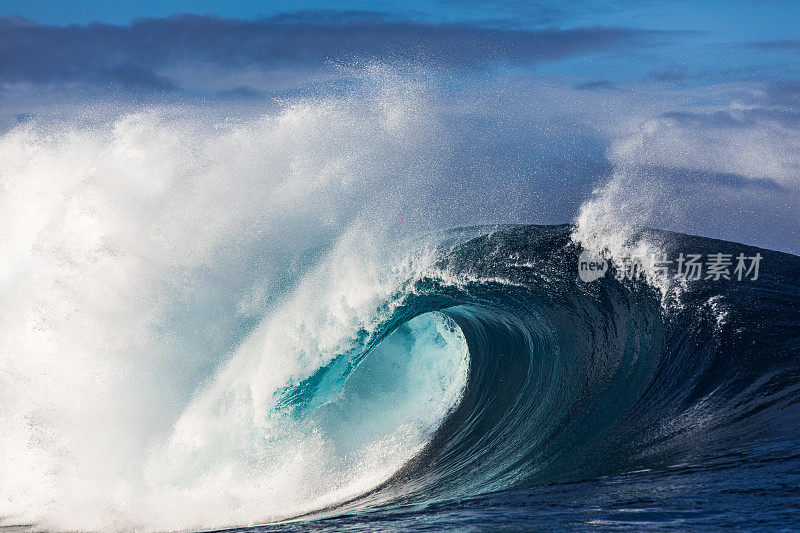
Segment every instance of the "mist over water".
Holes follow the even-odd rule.
[[[627,136],[619,133],[606,152],[574,134],[583,127],[570,123],[533,144],[549,155],[575,142],[579,162],[571,169],[543,156],[531,161],[507,157],[526,144],[513,135],[516,127],[548,128],[560,95],[542,93],[542,113],[497,110],[502,94],[455,109],[435,74],[374,64],[348,71],[348,87],[328,86],[311,95],[238,105],[232,114],[201,101],[137,106],[135,110],[69,109],[58,121],[28,119],[0,136],[0,423],[0,522],[57,529],[170,530],[255,524],[295,516],[350,499],[380,486],[421,452],[463,399],[467,386],[470,355],[462,328],[436,303],[407,312],[408,301],[419,295],[418,283],[432,279],[460,290],[475,280],[514,285],[514,277],[451,270],[441,259],[452,244],[442,229],[480,223],[577,221],[573,241],[600,249],[628,245],[639,224],[752,241],[753,233],[737,231],[733,215],[752,197],[765,205],[781,198],[772,213],[754,221],[754,231],[777,222],[783,235],[797,235],[797,127],[783,125],[781,141],[755,169],[729,157],[754,136],[767,137],[775,121],[752,122],[712,153],[692,153],[700,127],[665,118]],[[719,173],[751,176],[745,184],[720,181]],[[485,155],[498,140],[507,141],[507,153]],[[710,217],[707,208],[732,197],[736,200]],[[598,149],[606,166],[584,161]],[[497,477],[475,487],[503,488]],[[677,179],[664,168],[691,168]],[[685,159],[669,162],[664,154],[680,152]],[[797,241],[774,239],[791,252]],[[717,173],[686,184],[699,171]],[[545,212],[560,197],[559,211]]]
[[[366,73],[360,87],[341,95],[292,100],[229,122],[205,108],[154,107],[120,115],[48,124],[30,122],[7,131],[0,140],[2,241],[2,399],[3,469],[0,514],[16,521],[40,523],[59,528],[155,527],[162,528],[221,525],[268,518],[322,495],[302,482],[304,465],[315,464],[314,472],[326,471],[324,436],[304,450],[260,449],[263,439],[276,438],[266,427],[273,393],[290,380],[324,364],[361,329],[367,333],[379,302],[397,289],[399,275],[379,270],[385,244],[378,234],[405,200],[432,178],[438,147],[436,115],[416,86],[377,68]],[[183,440],[172,447],[189,446],[182,461],[158,465],[165,444]],[[245,423],[247,434],[239,434],[229,423]],[[264,484],[281,497],[264,499]],[[221,490],[225,477],[235,479],[235,485]],[[271,478],[254,465],[269,464]],[[192,493],[205,490],[217,503]],[[390,433],[368,444],[378,448]],[[228,448],[219,442],[245,439]]]

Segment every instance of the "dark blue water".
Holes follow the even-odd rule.
[[[649,230],[639,236],[674,258],[680,253],[763,255],[758,279],[703,279],[687,282],[673,277],[664,291],[642,279],[617,280],[612,272],[590,284],[579,280],[577,264],[581,247],[570,240],[570,226],[528,226],[489,231],[473,229],[453,232],[441,249],[440,268],[464,281],[455,285],[432,278],[416,280],[413,293],[356,362],[368,360],[377,346],[415,317],[437,311],[452,318],[466,337],[470,358],[469,379],[463,396],[423,451],[385,484],[349,502],[283,523],[251,528],[245,531],[353,530],[506,529],[671,529],[736,527],[800,530],[800,261],[798,257],[727,242]],[[322,393],[319,383],[335,384],[324,369],[286,395],[286,403],[306,406]]]

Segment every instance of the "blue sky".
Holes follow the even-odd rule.
[[[219,0],[162,2],[158,1],[110,2],[98,0],[82,0],[73,2],[49,1],[5,0],[0,3],[0,11],[6,15],[17,15],[48,24],[62,24],[100,22],[126,24],[137,18],[162,17],[185,13],[207,14],[253,20],[291,11],[335,10],[340,11],[352,10],[381,12],[403,18],[441,22],[482,22],[531,27],[555,23],[560,26],[611,25],[669,30],[687,29],[730,34],[741,40],[775,39],[796,37],[800,13],[796,2],[763,0],[673,0],[548,2],[544,1],[520,2],[432,1],[374,1],[324,2],[304,0],[289,2],[225,1]]]

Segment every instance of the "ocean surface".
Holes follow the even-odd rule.
[[[124,449],[87,431],[85,438],[65,439],[65,430],[29,434],[17,457],[60,446],[43,484],[11,495],[6,506],[38,498],[46,515],[7,514],[3,526],[34,524],[37,529],[209,530],[248,526],[240,531],[499,529],[524,531],[599,528],[609,530],[720,528],[800,530],[800,257],[734,243],[640,228],[618,246],[592,252],[608,269],[590,282],[580,276],[580,261],[591,242],[574,225],[476,227],[448,230],[405,241],[401,262],[390,262],[367,276],[358,263],[328,261],[266,319],[245,329],[235,351],[161,435],[155,434],[144,451]],[[675,269],[678,257],[727,258],[731,262],[719,276],[710,268],[692,280],[673,269],[626,271],[625,251],[655,251]],[[735,270],[739,257],[760,258],[758,269]],[[81,446],[99,471],[79,463]],[[124,461],[139,461],[128,471],[114,461],[118,452]],[[53,425],[42,410],[39,426]],[[36,476],[38,464],[24,466]],[[138,384],[148,396],[158,392]],[[78,457],[72,467],[63,457]]]
[[[798,530],[800,521],[800,258],[722,241],[648,230],[638,236],[667,254],[762,254],[758,278],[706,279],[658,284],[642,279],[618,279],[613,268],[606,276],[588,283],[578,278],[579,246],[573,240],[571,226],[523,226],[492,229],[474,228],[450,232],[440,245],[435,276],[418,276],[393,297],[393,311],[378,323],[362,349],[338,355],[306,379],[284,389],[278,406],[296,420],[315,419],[347,433],[343,441],[397,416],[393,411],[402,402],[437,402],[431,386],[447,391],[457,382],[460,391],[418,451],[385,481],[357,496],[306,517],[242,531],[370,530],[379,529],[422,531],[441,528],[543,530],[599,528],[613,530],[721,528]],[[468,362],[465,376],[457,362],[464,356]],[[341,430],[345,420],[355,425]]]

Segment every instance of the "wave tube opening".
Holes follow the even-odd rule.
[[[402,436],[406,443],[413,443],[408,451],[423,445],[461,398],[466,384],[468,361],[467,344],[462,332],[452,319],[440,312],[430,312],[418,316],[402,324],[360,357],[340,356],[287,393],[277,410],[285,412],[300,426],[311,432],[324,435],[341,457],[367,455],[366,449],[380,442],[393,441]]]

